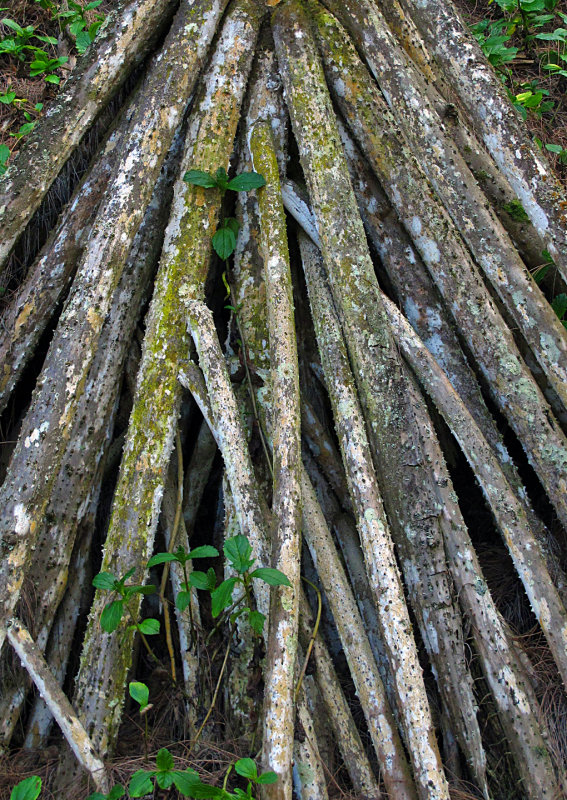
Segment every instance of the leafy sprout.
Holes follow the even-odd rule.
[[[247,191],[263,187],[266,182],[263,176],[253,171],[241,173],[230,180],[226,171],[223,167],[219,167],[214,174],[199,170],[190,170],[184,174],[183,179],[186,183],[208,189],[217,188],[223,196],[227,190],[236,192]],[[228,216],[214,234],[212,241],[213,248],[220,258],[226,261],[234,251],[236,246],[236,238],[239,228],[239,222],[234,218]]]

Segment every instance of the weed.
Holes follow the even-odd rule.
[[[37,776],[31,776],[18,783],[12,790],[10,797],[10,800],[36,800],[41,792],[42,784],[41,778]]]
[[[223,196],[227,190],[238,192],[243,191],[248,191],[264,186],[266,182],[263,176],[255,172],[243,172],[229,180],[225,169],[221,167],[213,174],[198,170],[191,170],[185,173],[183,180],[188,183],[206,188],[218,188]],[[238,220],[228,216],[214,234],[212,241],[213,247],[221,259],[226,261],[234,251],[236,246],[236,238],[239,228]]]
[[[74,40],[77,51],[82,54],[94,40],[99,30],[105,19],[104,15],[96,14],[93,22],[89,22],[86,16],[88,12],[98,8],[101,4],[103,0],[93,0],[84,6],[72,0],[67,0],[66,4],[67,8],[53,15],[57,20],[63,20],[70,34]]]
[[[188,769],[183,771],[175,770],[173,756],[165,747],[158,752],[156,759],[156,769],[151,771],[137,770],[129,781],[128,790],[130,797],[138,798],[150,793],[154,790],[154,784],[161,789],[169,789],[173,784],[182,795],[199,800],[208,798],[222,800],[253,800],[252,792],[254,784],[258,785],[275,783],[277,779],[276,773],[272,772],[258,774],[255,762],[250,758],[239,759],[234,765],[235,772],[248,780],[246,792],[238,787],[232,792],[227,790],[228,778],[232,769],[232,764],[226,773],[222,788],[209,785],[202,782],[194,769]]]
[[[128,613],[132,622],[128,629],[138,631],[145,646],[152,659],[158,661],[147,641],[146,636],[158,634],[161,626],[158,620],[150,618],[137,622],[137,616],[131,606],[132,599],[137,595],[145,595],[154,593],[157,588],[153,585],[144,585],[138,584],[126,585],[126,581],[134,574],[136,568],[132,568],[120,580],[110,573],[102,572],[95,576],[92,582],[93,586],[100,590],[118,594],[120,598],[107,603],[101,615],[100,620],[101,627],[108,633],[114,632],[118,627],[122,619],[125,609]]]

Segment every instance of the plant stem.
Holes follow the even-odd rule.
[[[191,750],[195,746],[200,737],[205,726],[214,708],[226,666],[230,649],[232,639],[235,629],[235,623],[233,623],[230,631],[223,661],[213,696],[212,700],[206,715],[196,735]]]

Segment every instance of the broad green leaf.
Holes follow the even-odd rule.
[[[85,52],[92,42],[92,38],[90,32],[86,30],[80,30],[76,35],[75,42],[75,46],[77,50],[81,55]]]
[[[257,768],[255,762],[250,758],[243,758],[238,760],[237,760],[234,766],[235,771],[241,776],[250,780],[256,780],[257,776]]]
[[[240,226],[238,220],[232,217],[227,217],[224,221],[224,226],[230,228],[233,232],[236,237],[239,231]],[[229,294],[230,297],[230,291]]]
[[[148,561],[147,566],[148,569],[160,564],[175,561],[179,561],[179,557],[173,553],[162,552],[155,555]]]
[[[277,782],[278,778],[277,773],[270,771],[262,774],[257,778],[256,783],[261,784],[272,784]]]
[[[217,185],[215,178],[206,172],[199,170],[190,170],[184,174],[183,180],[189,184],[200,186],[206,188],[215,188]]]
[[[252,552],[252,548],[247,538],[241,534],[226,540],[223,548],[225,555],[237,572],[242,573],[246,572],[254,562],[254,559],[250,559]]]
[[[13,20],[9,18],[2,18],[1,20],[2,24],[10,28],[15,31],[21,35],[24,35],[24,30],[18,23]]]
[[[139,798],[145,795],[153,792],[153,786],[152,779],[156,772],[150,772],[143,770],[137,770],[132,776],[129,782],[128,791],[131,798]]]
[[[208,558],[215,557],[219,556],[219,552],[214,546],[204,545],[199,547],[195,548],[188,553],[188,558],[194,559],[195,558]]]
[[[177,596],[176,601],[176,606],[179,611],[183,612],[189,605],[191,601],[191,596],[190,592],[186,591],[180,591]]]
[[[194,587],[201,590],[209,590],[210,588],[209,579],[207,574],[201,571],[193,571],[189,576],[189,583]]]
[[[149,699],[149,688],[145,683],[139,682],[129,682],[129,694],[139,705],[142,710],[148,705]]]
[[[259,635],[261,635],[263,631],[266,618],[261,612],[255,611],[250,611],[248,615],[248,620],[250,625],[255,632]]]
[[[222,260],[227,260],[234,251],[236,244],[236,239],[232,230],[227,227],[222,227],[217,230],[212,239],[212,244],[215,251]]]
[[[110,573],[105,572],[101,572],[95,576],[92,581],[92,585],[96,588],[109,591],[114,589],[115,584],[116,580],[115,576]]]
[[[232,594],[238,578],[233,577],[224,581],[211,593],[212,611],[212,616],[217,617],[226,608],[232,603]]]
[[[217,169],[215,176],[215,181],[218,188],[224,193],[228,187],[228,176],[226,170],[222,167]]]
[[[167,748],[163,748],[159,750],[156,759],[156,764],[157,768],[161,771],[169,771],[173,769],[174,764],[174,760],[172,755]]]
[[[85,20],[77,20],[69,25],[69,31],[73,36],[77,36],[84,29],[87,24]],[[89,39],[90,42],[90,36]]]
[[[161,789],[168,789],[172,786],[173,782],[173,775],[171,771],[166,771],[162,772],[157,772],[155,777],[158,785]]]
[[[188,793],[193,785],[200,783],[197,771],[190,769],[184,771],[172,770],[171,774],[173,778],[173,783],[182,795],[190,796]]]
[[[44,78],[46,82],[58,85],[60,82],[60,77],[56,75],[50,74],[51,75],[46,75],[45,78]]]
[[[256,568],[249,576],[253,578],[258,578],[273,586],[285,585],[286,586],[292,586],[285,574],[278,570],[273,568]]]
[[[106,605],[100,617],[100,622],[102,629],[108,633],[111,633],[116,630],[122,618],[123,612],[123,600],[117,600]]]
[[[183,795],[198,800],[204,800],[229,797],[221,788],[207,785],[199,781],[200,780],[185,783],[181,789],[176,778],[173,779],[176,786]]]
[[[235,191],[247,191],[262,187],[267,183],[264,177],[258,173],[254,172],[243,172],[229,181],[228,186],[229,189]]]
[[[148,618],[139,623],[137,627],[139,631],[145,635],[154,635],[159,633],[160,629],[160,624],[158,620],[152,618]]]
[[[36,800],[41,791],[42,783],[40,776],[31,776],[18,783],[12,790],[10,797],[10,800]]]

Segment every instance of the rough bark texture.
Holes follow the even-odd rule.
[[[505,101],[449,4],[439,8],[429,0],[327,0],[345,26],[315,0],[278,0],[270,23],[260,0],[183,0],[160,50],[141,67],[136,96],[107,104],[119,85],[170,24],[172,4],[143,2],[121,8],[83,60],[56,104],[6,176],[1,208],[6,257],[55,176],[92,122],[106,137],[68,208],[64,210],[0,325],[2,434],[15,445],[11,462],[0,452],[2,519],[0,523],[0,644],[9,639],[0,659],[0,735],[3,747],[64,745],[56,777],[45,774],[47,790],[72,800],[85,800],[78,770],[86,770],[107,791],[101,760],[130,746],[133,721],[124,711],[127,680],[149,678],[152,744],[164,742],[163,703],[179,737],[192,737],[190,761],[238,737],[239,755],[257,753],[263,727],[262,768],[276,770],[278,781],[258,787],[265,800],[327,800],[339,791],[374,800],[445,800],[467,796],[512,800],[555,800],[564,794],[567,625],[565,563],[566,490],[567,349],[565,331],[527,272],[546,243],[560,261],[564,240],[540,164],[509,128],[516,152],[504,147]],[[116,596],[90,588],[94,571],[134,575],[144,590],[152,552],[215,544],[239,532],[249,540],[256,566],[281,569],[291,588],[253,578],[249,605],[268,617],[260,637],[245,614],[212,619],[210,593],[186,587],[234,575],[222,555],[194,573],[174,562],[150,568],[159,592],[146,603],[163,627],[150,641],[134,638],[142,600],[137,594],[117,630],[107,635],[100,625],[101,610]],[[217,230],[238,221],[235,256],[219,261]],[[235,193],[225,182],[253,169],[264,175],[265,188]],[[514,228],[499,204],[518,200],[532,220]],[[37,163],[54,149],[53,135],[62,154],[41,173]],[[491,141],[486,122],[502,114]],[[186,612],[173,611],[171,600],[189,601]],[[46,357],[42,351],[48,329],[55,331]],[[237,785],[231,766],[224,786]],[[60,686],[74,693],[72,709]],[[138,766],[154,769],[147,753]],[[475,102],[485,89],[486,109]]]

